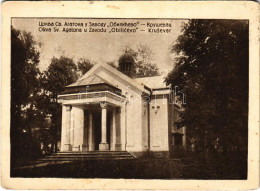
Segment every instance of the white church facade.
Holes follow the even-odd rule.
[[[169,153],[172,146],[177,145],[185,147],[186,143],[186,128],[178,128],[173,124],[178,118],[178,113],[180,109],[180,105],[174,103],[173,94],[171,87],[166,85],[162,76],[139,78],[133,78],[129,75],[132,69],[131,63],[126,60],[121,61],[120,71],[107,64],[96,64],[90,70],[74,83],[67,86],[62,94],[57,97],[62,106],[61,152],[76,152],[99,151],[127,151],[135,156],[139,156],[148,151],[163,153]]]

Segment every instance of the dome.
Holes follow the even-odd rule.
[[[126,53],[122,55],[119,59],[119,70],[126,75],[130,77],[134,77],[133,76],[135,69],[135,63],[134,59],[132,55],[128,53]]]
[[[122,63],[134,63],[135,62],[133,56],[131,54],[127,53],[123,54],[119,59],[119,65]]]

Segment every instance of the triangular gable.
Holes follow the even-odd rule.
[[[113,80],[110,79],[104,76],[100,77],[102,76],[97,75],[97,72],[103,71],[107,73],[109,73],[106,71],[108,71],[113,74],[118,78],[119,78],[125,82],[125,83],[130,85],[134,87],[143,92],[149,93],[144,87],[135,81],[131,78],[127,76],[121,72],[109,65],[104,63],[105,64],[97,64],[95,65],[85,74],[74,83],[66,87],[76,86],[74,85],[78,84],[82,84],[82,82],[86,79],[90,79],[89,77],[94,75],[98,76],[105,81],[111,85],[116,86],[116,84],[114,84],[114,81],[118,79],[113,78]]]

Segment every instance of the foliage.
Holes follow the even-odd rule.
[[[156,64],[156,63],[153,62],[153,53],[151,49],[148,46],[140,44],[137,48],[137,50],[127,47],[126,46],[124,50],[123,48],[123,52],[122,54],[128,53],[128,54],[132,55],[133,58],[135,62],[135,72],[134,76],[137,77],[148,77],[155,76],[159,75],[159,70]]]
[[[36,95],[39,89],[38,83],[39,71],[38,67],[39,59],[39,52],[37,51],[36,44],[31,33],[21,32],[12,28],[11,31],[11,53],[12,51],[11,58],[11,87],[12,85],[11,92],[11,102],[13,110],[12,111],[14,115],[18,118],[21,116],[22,109],[31,101],[32,95]]]
[[[69,84],[74,83],[77,78],[77,67],[75,63],[71,58],[67,58],[67,57],[62,56],[59,58],[52,57],[51,63],[47,69],[44,73],[43,80],[42,78],[44,88],[50,93],[49,95],[52,100],[52,102],[57,102],[57,96],[64,91],[65,87]]]
[[[225,151],[238,148],[243,146],[247,149],[247,130],[248,94],[248,41],[248,22],[244,21],[210,20],[191,20],[183,26],[182,33],[172,47],[172,51],[178,55],[175,60],[176,63],[174,68],[168,75],[166,82],[185,91],[186,99],[187,104],[184,107],[179,125],[183,126],[187,126],[187,131],[196,143],[197,146],[204,150],[217,150],[221,149]]]
[[[40,90],[39,84],[39,80],[40,72],[38,68],[39,60],[39,52],[37,48],[37,44],[34,39],[31,33],[23,32],[17,30],[12,27],[11,30],[11,150],[12,156],[23,155],[23,153],[18,152],[20,145],[27,146],[28,148],[32,148],[27,144],[32,144],[33,140],[31,136],[25,136],[24,133],[29,132],[36,126],[40,119],[34,116],[41,116],[40,112],[36,110],[38,97],[38,94]],[[26,137],[26,140],[25,140],[20,137]],[[27,141],[30,139],[32,141]]]
[[[80,74],[78,75],[81,76],[83,75],[92,68],[95,63],[91,61],[88,59],[80,59],[77,63],[78,70]]]

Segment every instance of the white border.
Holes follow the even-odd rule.
[[[192,2],[187,1],[183,2],[160,1],[144,2],[122,2],[118,1],[114,2],[106,2],[102,1],[94,2],[51,2],[4,2],[2,5],[2,104],[1,111],[3,115],[1,123],[2,127],[2,184],[5,188],[20,189],[211,189],[224,190],[231,189],[235,190],[256,189],[259,184],[259,81],[259,4],[252,1],[232,1],[228,2],[218,1],[212,2],[208,1]],[[9,135],[10,121],[10,35],[11,17],[77,17],[104,18],[164,18],[187,19],[191,18],[204,19],[249,19],[250,43],[250,51],[249,58],[250,62],[249,71],[250,76],[249,85],[249,133],[248,180],[148,180],[126,179],[73,179],[51,178],[10,178],[10,139]]]

